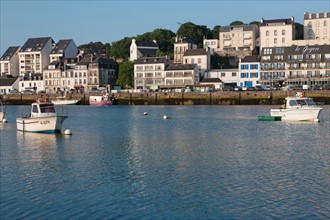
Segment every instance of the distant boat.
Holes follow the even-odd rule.
[[[40,98],[35,102],[31,104],[31,111],[29,117],[21,117],[16,119],[17,130],[25,132],[31,132],[52,133],[60,133],[63,121],[68,117],[57,113],[54,104],[46,98]]]
[[[319,115],[323,108],[318,106],[317,107],[312,98],[304,97],[301,93],[297,93],[296,96],[292,97],[288,97],[285,99],[287,103],[280,108],[278,109],[271,109],[270,112],[271,116],[280,116],[282,121],[309,121],[318,122],[319,120]]]
[[[96,96],[90,96],[89,99],[89,105],[100,106],[106,106],[111,105],[113,104],[113,100],[111,96],[110,97],[107,93],[102,95]]]
[[[81,100],[73,99],[67,99],[66,96],[60,96],[55,98],[57,99],[55,100],[50,101],[55,105],[74,105],[79,104],[77,103]]]

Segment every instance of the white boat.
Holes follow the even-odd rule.
[[[288,97],[285,99],[286,101],[285,105],[278,109],[271,109],[270,112],[271,116],[281,116],[281,120],[294,121],[308,121],[319,122],[319,115],[323,108],[319,106],[316,105],[312,98],[304,97],[301,93],[297,93],[297,95],[293,97]]]
[[[59,96],[61,97],[56,97],[56,100],[52,100],[51,102],[55,105],[75,105],[81,100],[73,99],[68,99],[64,96]]]
[[[93,105],[102,106],[111,105],[113,104],[113,100],[112,97],[107,94],[102,94],[104,95],[94,96],[90,96],[89,99],[89,105]]]
[[[68,117],[58,113],[57,114],[54,104],[50,102],[47,98],[42,98],[37,100],[37,102],[32,103],[31,108],[30,117],[25,117],[17,118],[16,121],[17,126],[17,130],[25,132],[30,132],[53,133],[60,133],[63,121]]]

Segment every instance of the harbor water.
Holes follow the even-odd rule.
[[[69,106],[64,108],[69,117],[63,124],[63,131],[68,127],[73,135],[25,133],[16,131],[15,118],[29,113],[29,106],[6,106],[8,124],[0,124],[0,156],[1,172],[0,185],[0,219],[330,219],[330,106],[324,106],[319,123],[271,121],[258,121],[257,116],[269,114],[270,106],[113,106],[103,107],[81,106]],[[163,115],[170,117],[164,121]]]

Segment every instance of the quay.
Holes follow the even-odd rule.
[[[114,104],[121,105],[282,105],[286,96],[293,96],[297,93],[297,89],[293,91],[239,91],[241,92],[231,91],[205,92],[173,93],[156,92],[138,93],[112,93],[111,95],[115,100]],[[7,95],[1,95],[1,99],[5,105],[29,105],[42,95],[33,94],[35,95],[22,94],[9,94]],[[315,102],[325,105],[330,105],[330,90],[308,90],[306,91],[300,91],[305,96],[313,98]],[[79,99],[81,105],[89,105],[89,94],[85,93],[83,94],[75,93],[71,95],[71,99]],[[54,99],[59,95],[53,94],[48,95],[50,99]],[[90,95],[96,95],[94,93]]]

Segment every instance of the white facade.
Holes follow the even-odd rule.
[[[156,52],[159,48],[156,41],[155,40],[151,42],[136,41],[136,39],[132,39],[132,42],[130,46],[130,61],[133,61],[138,59],[149,54],[151,56],[156,56]],[[145,54],[141,53],[143,52],[147,53]]]
[[[190,85],[194,85],[198,84],[200,79],[198,66],[194,64],[171,64],[166,68],[165,73],[165,84],[163,85],[170,87],[181,87],[183,88]]]
[[[196,64],[198,65],[199,73],[200,75],[204,75],[205,72],[210,69],[210,55],[209,48],[205,49],[204,48],[201,48],[197,49],[188,50],[184,53],[183,58],[183,64]]]
[[[260,31],[260,50],[265,47],[278,47],[291,46],[292,42],[295,38],[295,34],[294,17],[293,17],[289,19],[285,19],[267,20],[261,19],[261,22],[259,27]]]
[[[257,85],[260,78],[260,62],[243,62],[239,64],[239,86],[255,87]]]
[[[38,74],[28,73],[30,74],[25,74],[25,76],[21,78],[20,82],[19,83],[19,91],[22,92],[25,90],[31,90],[36,92],[37,93],[40,91],[45,90],[44,83],[43,79],[42,74]]]
[[[204,39],[203,42],[203,47],[204,49],[208,49],[209,47],[210,51],[210,54],[213,55],[215,51],[217,51],[219,48],[219,40],[217,39]]]
[[[304,15],[304,38],[305,40],[310,39],[325,40],[329,45],[330,41],[330,12],[322,13],[309,13],[305,12]]]
[[[15,77],[19,75],[19,59],[18,52],[20,49],[20,47],[9,47],[5,53],[3,55],[0,60],[0,76],[10,75]]]
[[[150,57],[141,58],[135,61],[134,68],[134,89],[149,89],[150,87],[164,85],[165,71],[166,66],[170,64],[170,58],[166,56],[166,57]]]
[[[30,38],[23,46],[18,54],[19,56],[19,71],[20,75],[26,73],[42,73],[42,70],[46,68],[50,62],[49,56],[52,50],[52,45],[53,41],[52,38],[48,37],[49,38]]]
[[[208,71],[206,79],[207,78],[220,78],[223,82],[224,83],[237,83],[235,84],[239,85],[239,73],[238,69],[213,69]]]

